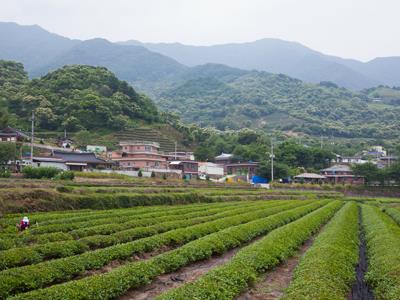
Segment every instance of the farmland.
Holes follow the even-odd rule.
[[[104,184],[71,184],[61,187],[51,182],[22,182],[17,186],[3,181],[2,194],[11,193],[2,199],[5,214],[0,223],[0,299],[263,299],[373,299],[400,299],[400,255],[397,250],[400,246],[400,200],[385,198],[380,199],[348,198],[334,191],[264,190],[240,186],[201,186],[133,184],[128,185]],[[17,232],[15,225],[28,212],[32,227],[21,233]],[[283,278],[278,287],[269,283],[270,277]],[[27,197],[17,205],[12,205],[16,197]],[[290,261],[291,268],[284,267]]]

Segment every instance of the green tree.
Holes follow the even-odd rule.
[[[8,142],[1,142],[0,145],[0,165],[4,165],[8,163],[10,161],[15,161],[17,157],[16,143]]]
[[[378,181],[383,182],[384,178],[382,173],[376,165],[370,162],[368,162],[364,164],[357,164],[352,166],[353,173],[358,176],[361,176],[365,178],[365,182],[366,184],[370,184],[373,182]]]

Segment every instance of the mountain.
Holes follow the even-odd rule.
[[[52,58],[61,54],[80,42],[77,40],[72,40],[49,32],[36,25],[29,26],[19,25],[15,23],[7,22],[0,22],[0,59],[17,61],[23,63],[27,71],[29,72],[48,63]]]
[[[136,87],[151,89],[158,81],[167,82],[171,76],[175,76],[187,68],[174,60],[161,54],[153,52],[142,46],[129,46],[125,47],[108,41],[104,39],[95,39],[83,41],[65,38],[47,31],[36,25],[30,26],[24,26],[14,23],[0,22],[0,59],[17,61],[23,63],[30,77],[38,77],[55,70],[65,65],[74,64],[82,64],[106,67],[113,72],[120,78],[134,84]]]
[[[81,42],[62,54],[52,59],[51,62],[35,70],[31,73],[34,77],[42,75],[49,71],[57,69],[65,65],[76,64],[81,64],[95,66],[103,66],[115,73],[118,77],[131,83],[137,86],[146,86],[146,84],[161,81],[168,81],[168,77],[175,76],[183,71],[187,68],[174,60],[157,53],[152,52],[141,46],[123,46],[112,43],[104,39],[94,39]]]
[[[267,131],[276,130],[290,132],[301,132],[316,136],[323,135],[345,137],[361,137],[390,138],[399,137],[400,119],[400,107],[386,105],[374,102],[368,93],[356,93],[343,88],[338,88],[329,82],[320,84],[309,84],[282,74],[278,75],[265,72],[234,69],[221,65],[208,65],[191,68],[184,80],[161,93],[154,99],[161,109],[174,112],[187,122],[194,122],[202,126],[214,126],[221,130],[232,129],[239,129],[245,127]]]
[[[391,85],[400,85],[400,57],[378,58],[366,63],[357,60],[347,59],[326,55],[313,50],[298,43],[285,41],[278,39],[264,39],[252,42],[216,45],[212,46],[192,46],[175,43],[143,43],[133,40],[119,43],[123,45],[139,45],[172,58],[185,65],[192,66],[208,63],[224,64],[233,67],[249,70],[257,70],[285,74],[307,82],[316,83],[323,81],[331,81],[343,87],[357,90],[382,84]]]
[[[103,67],[73,65],[64,67],[48,74],[39,79],[29,80],[23,68],[22,64],[13,62],[0,61],[0,101],[7,109],[18,127],[29,127],[30,113],[35,109],[37,128],[41,130],[61,130],[75,131],[84,129],[93,130],[104,129],[119,130],[143,123],[149,124],[160,120],[160,116],[153,102],[145,96],[137,93],[127,82],[121,81],[112,73]]]
[[[326,55],[297,43],[276,39],[264,39],[247,43],[237,43],[208,46],[190,46],[177,43],[142,43],[138,41],[130,41],[118,43],[111,43],[103,39],[96,39],[85,41],[69,39],[47,31],[37,25],[25,26],[7,22],[0,22],[0,59],[11,60],[22,62],[31,77],[39,76],[66,64],[87,64],[107,67],[123,80],[127,80],[138,88],[154,94],[167,85],[173,84],[176,77],[181,75],[187,68],[208,63],[221,64],[245,70],[255,70],[287,75],[312,83],[318,83],[322,81],[329,81],[353,90],[359,90],[379,85],[400,86],[400,57],[377,58],[369,62],[365,63],[359,61]]]

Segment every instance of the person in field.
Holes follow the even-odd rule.
[[[20,222],[17,226],[18,227],[20,231],[24,231],[25,229],[29,228],[30,224],[29,218],[25,216],[25,217],[22,218]]]

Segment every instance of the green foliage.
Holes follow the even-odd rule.
[[[57,168],[51,167],[35,167],[27,166],[23,168],[22,173],[23,173],[25,178],[34,179],[51,179],[55,177],[60,173],[61,173],[61,170]]]
[[[272,268],[294,254],[297,248],[313,234],[324,223],[329,220],[332,216],[340,207],[343,204],[339,202],[334,202],[316,210],[297,220],[303,214],[294,214],[290,218],[292,222],[286,225],[282,224],[277,228],[260,240],[242,249],[228,262],[218,267],[213,269],[192,283],[188,283],[176,289],[171,290],[157,298],[161,300],[174,299],[174,300],[185,299],[233,299],[252,284],[258,275]],[[242,236],[243,232],[232,236]],[[225,240],[222,236],[221,240]],[[219,244],[216,240],[215,244]],[[241,227],[246,227],[247,224]]]
[[[399,240],[400,231],[399,226],[391,219],[376,207],[363,205],[362,209],[363,223],[365,227],[365,231],[367,244],[368,262],[368,271],[366,275],[366,280],[374,292],[375,299],[397,299],[400,294],[400,278],[398,275],[400,272],[400,253],[396,250],[400,248],[400,238]]]
[[[174,112],[181,116],[183,120],[196,123],[202,126],[210,125],[222,130],[243,128],[248,127],[270,131],[274,129],[293,132],[301,132],[312,135],[321,136],[353,137],[398,138],[399,133],[395,126],[399,121],[400,108],[395,106],[378,106],[363,93],[355,93],[345,89],[337,87],[330,83],[323,83],[319,85],[306,84],[298,80],[281,74],[277,75],[264,72],[250,71],[242,73],[234,73],[230,76],[217,76],[212,72],[208,74],[200,73],[196,76],[181,81],[170,88],[166,88],[155,99],[162,109]]]
[[[0,142],[0,165],[2,165],[6,164],[10,161],[14,161],[16,158],[17,152],[16,147],[16,143],[8,142]]]
[[[341,209],[324,229],[322,233],[316,238],[311,247],[302,258],[294,273],[294,278],[288,288],[286,294],[282,299],[286,300],[297,299],[295,300],[308,299],[345,299],[347,296],[355,279],[355,274],[354,270],[358,260],[359,243],[358,209],[356,203],[349,203]]]
[[[39,79],[28,81],[22,65],[11,62],[0,61],[0,87],[2,82],[5,90],[0,93],[0,98],[5,102],[9,112],[26,121],[20,124],[27,126],[27,121],[32,110],[36,111],[37,124],[40,129],[47,130],[61,130],[76,131],[85,129],[90,130],[104,128],[115,130],[121,130],[133,125],[137,119],[147,122],[152,122],[161,120],[156,108],[150,99],[135,92],[133,88],[123,81],[119,81],[114,74],[102,67],[79,66],[80,65],[66,66]],[[6,111],[1,111],[0,116],[0,121],[5,118]],[[14,81],[15,85],[11,86]]]
[[[271,205],[276,207],[267,210],[261,209],[242,214],[237,214],[201,224],[169,231],[161,234],[156,234],[150,237],[122,244],[61,259],[57,259],[35,265],[20,267],[18,274],[11,270],[6,270],[0,273],[0,296],[3,297],[19,291],[29,290],[46,286],[55,281],[68,280],[74,275],[78,275],[86,270],[100,268],[111,261],[131,257],[135,254],[156,250],[164,246],[182,244],[217,231],[276,213],[280,211],[302,205],[304,202],[300,202],[277,206],[277,203],[264,204],[260,204],[260,208]],[[46,293],[54,289],[57,289],[61,286],[57,285],[49,289],[42,290]],[[74,283],[79,285],[81,281]],[[33,298],[36,292],[32,292]],[[28,297],[28,293],[23,295]]]
[[[155,178],[156,176],[155,172],[153,170],[151,173],[151,178]]]
[[[143,173],[142,170],[139,170],[138,173],[138,177],[143,177]]]
[[[64,171],[60,173],[55,176],[54,179],[61,180],[73,180],[75,176],[75,175],[73,171]]]

